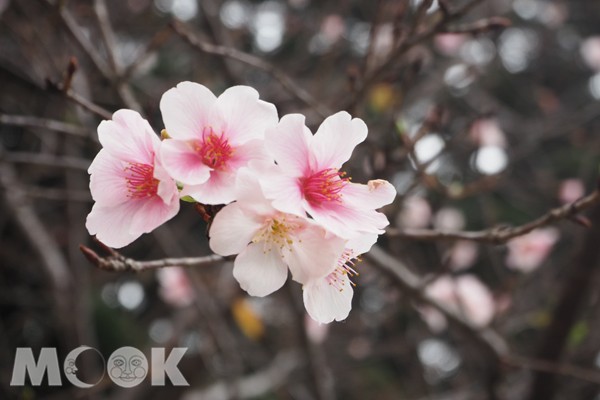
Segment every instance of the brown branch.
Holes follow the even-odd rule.
[[[481,328],[476,326],[458,313],[429,295],[424,290],[425,285],[423,279],[409,270],[404,263],[389,254],[377,245],[371,247],[371,251],[363,256],[369,259],[382,270],[389,274],[403,291],[416,300],[432,307],[442,313],[453,325],[458,327],[477,343],[494,358],[497,359],[504,355],[509,354],[509,347],[505,340],[496,332],[490,328],[485,327]]]
[[[270,75],[281,84],[282,87],[299,100],[313,109],[322,117],[326,117],[331,114],[331,110],[326,106],[318,101],[308,92],[296,83],[285,73],[271,64],[260,58],[233,48],[216,45],[202,41],[192,33],[181,23],[177,21],[173,21],[171,25],[174,31],[196,49],[204,53],[225,57],[232,59],[259,69]]]
[[[392,237],[398,237],[406,239],[427,241],[450,240],[469,240],[473,241],[497,244],[505,243],[511,239],[528,233],[540,227],[548,225],[564,219],[570,219],[581,224],[583,223],[576,219],[577,214],[587,209],[600,202],[600,190],[596,190],[590,194],[574,202],[551,210],[542,216],[525,224],[515,227],[500,226],[480,231],[448,231],[424,229],[401,229],[391,228],[387,230],[387,234]]]
[[[567,364],[563,363],[559,364],[539,359],[533,359],[512,354],[502,358],[502,362],[509,366],[517,368],[527,369],[539,372],[547,373],[569,377],[588,382],[600,385],[600,372],[593,370],[580,367],[576,365]]]
[[[195,267],[206,266],[226,261],[226,258],[216,255],[211,255],[199,257],[167,258],[149,261],[138,261],[124,256],[116,251],[105,246],[100,243],[105,251],[107,251],[110,255],[106,257],[102,257],[85,245],[80,245],[80,249],[84,256],[94,265],[100,269],[116,272],[132,271],[139,272],[156,269],[175,266],[188,267]]]
[[[87,171],[90,165],[91,161],[82,158],[69,156],[58,156],[47,154],[23,152],[11,152],[4,155],[4,160],[11,163],[22,163],[57,168],[64,168]]]
[[[72,124],[65,123],[60,121],[53,120],[35,117],[34,116],[16,115],[0,114],[0,124],[4,125],[31,128],[38,128],[71,135],[84,138],[91,138],[88,129]]]

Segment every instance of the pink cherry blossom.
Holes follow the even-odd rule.
[[[157,276],[160,286],[159,295],[165,302],[176,307],[183,307],[192,304],[195,298],[195,293],[188,277],[186,273],[182,267],[170,267],[162,269],[157,272]]]
[[[433,299],[443,304],[451,310],[462,316],[476,326],[481,327],[488,325],[494,317],[495,311],[495,303],[491,293],[487,287],[478,279],[474,275],[466,274],[454,278],[450,276],[446,275],[440,277],[426,287],[425,293]],[[425,321],[433,331],[440,331],[446,328],[446,320],[444,316],[436,310],[430,307],[422,307],[421,312]]]
[[[184,185],[182,196],[188,195],[203,204],[226,204],[234,200],[236,172],[251,160],[267,158],[263,146],[263,140],[266,129],[276,125],[278,118],[275,106],[259,99],[259,94],[255,89],[245,86],[236,86],[228,89],[217,98],[210,90],[200,84],[189,82],[182,82],[165,93],[161,98],[160,106],[167,133],[170,139],[163,142],[160,155],[163,164],[171,176]]]
[[[551,227],[537,229],[525,235],[517,237],[507,243],[508,249],[508,255],[506,259],[506,263],[509,268],[515,269],[524,272],[531,272],[540,266],[548,256],[559,237],[558,229]]]
[[[218,212],[211,225],[209,245],[215,253],[225,256],[238,254],[235,260],[233,273],[243,289],[253,296],[265,296],[279,289],[287,280],[287,267],[291,271],[293,279],[299,282],[304,282],[327,275],[335,261],[344,248],[344,240],[328,232],[312,220],[296,215],[284,213],[273,208],[270,201],[265,198],[253,172],[245,169],[239,172],[236,184],[236,202],[228,205]]]
[[[86,221],[88,231],[106,245],[117,248],[123,247],[132,242],[140,236],[153,230],[176,215],[179,209],[179,194],[175,181],[169,177],[157,158],[161,142],[148,123],[137,112],[130,110],[119,110],[113,114],[113,119],[101,122],[98,128],[99,139],[103,147],[89,167],[91,193],[95,203]]]
[[[382,229],[389,224],[384,214],[375,210],[392,202],[396,193],[394,187],[386,181],[380,180],[370,181],[367,185],[352,183],[340,169],[350,157],[355,147],[367,137],[367,127],[361,119],[352,119],[347,112],[340,112],[325,119],[314,136],[304,124],[305,119],[302,115],[294,114],[284,116],[276,127],[267,131],[266,138],[266,149],[276,161],[279,173],[263,175],[261,183],[268,198],[273,200],[272,204],[279,211],[303,217],[308,213],[317,222],[338,236],[347,238],[360,232],[383,233]]]
[[[596,71],[600,71],[600,36],[592,36],[585,39],[581,44],[580,49],[580,53],[586,65],[590,68]]]
[[[455,271],[458,271],[466,269],[470,267],[474,264],[477,259],[478,253],[478,249],[477,244],[471,241],[465,240],[460,240],[453,244],[449,252],[449,260],[448,260],[450,268]]]
[[[507,144],[507,140],[496,118],[483,118],[474,122],[471,127],[469,134],[472,140],[480,146],[483,147],[489,146],[505,148]]]
[[[584,196],[585,192],[585,187],[583,181],[580,179],[574,178],[564,180],[560,183],[559,192],[558,196],[560,201],[564,204],[571,203],[575,201]]]
[[[349,240],[346,244],[344,249],[330,269],[331,272],[324,276],[309,280],[303,285],[303,297],[305,306],[309,316],[319,323],[329,323],[333,321],[341,321],[347,318],[351,309],[351,303],[353,295],[353,284],[349,278],[358,274],[355,268],[355,262],[360,255],[369,251],[372,246],[377,240],[377,234],[368,233]]]
[[[432,215],[431,208],[427,200],[420,196],[410,196],[405,198],[402,204],[402,210],[398,217],[398,223],[405,228],[423,228],[429,225]]]

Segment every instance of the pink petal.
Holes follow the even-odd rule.
[[[141,235],[129,232],[129,226],[132,220],[138,205],[134,202],[126,202],[118,205],[106,207],[96,203],[87,217],[86,222],[86,227],[90,235],[95,235],[103,243],[110,247],[117,248],[123,247],[131,243]]]
[[[287,269],[278,251],[264,251],[263,244],[256,244],[252,243],[241,253],[236,258],[234,264],[233,274],[243,290],[247,291],[250,295],[255,296],[263,297],[272,293],[282,287],[287,278]]]
[[[164,203],[169,204],[179,199],[179,191],[176,183],[170,176],[164,168],[157,162],[154,169],[154,178],[159,180],[157,191],[157,195],[162,199]]]
[[[167,139],[162,142],[160,149],[160,157],[161,163],[171,177],[185,185],[196,185],[204,183],[209,179],[211,168],[204,164],[198,152],[193,149],[192,145],[187,142],[171,139]]]
[[[210,177],[206,182],[199,185],[193,185],[185,186],[181,192],[181,196],[189,195],[197,201],[203,204],[228,204],[236,199],[235,174],[228,172],[213,170],[210,175]]]
[[[266,138],[266,146],[267,150],[286,174],[299,177],[304,175],[309,168],[310,156],[309,146],[313,138],[310,132],[305,125],[305,116],[298,114],[290,114],[284,116],[276,127],[267,131]]]
[[[374,209],[380,208],[393,202],[396,195],[396,191],[393,185],[384,180],[370,180],[367,185],[352,183],[347,183],[342,192],[343,202],[353,208]]]
[[[313,218],[326,229],[341,237],[349,239],[361,233],[375,233],[380,234],[384,233],[383,229],[389,224],[387,217],[383,214],[374,210],[355,209],[347,207],[343,205],[338,205],[334,210],[323,208],[312,207],[308,202],[304,202],[304,206]]]
[[[306,213],[303,206],[303,198],[301,189],[298,183],[298,178],[292,177],[288,175],[278,174],[265,174],[260,177],[261,186],[267,198],[273,199],[272,206],[276,209],[282,212],[296,215],[301,217],[305,217]]]
[[[101,149],[92,162],[88,170],[90,174],[90,191],[94,200],[104,206],[113,206],[129,200],[127,186],[124,173],[124,162],[108,153],[105,149]]]
[[[125,161],[147,164],[153,164],[154,160],[154,156],[157,151],[160,144],[160,140],[147,121],[142,118],[140,114],[131,110],[123,109],[113,113],[113,120],[102,121],[98,127],[98,133],[99,139],[103,147],[111,154],[116,157]]]
[[[265,198],[261,187],[257,178],[259,174],[263,173],[264,169],[257,170],[249,168],[243,168],[238,171],[236,179],[236,195],[237,203],[245,209],[263,217],[263,219],[276,213],[272,206],[270,201]]]
[[[227,169],[234,170],[247,166],[252,161],[272,161],[267,154],[263,140],[251,140],[243,144],[234,147],[234,151],[232,156],[227,163]]]
[[[366,233],[358,236],[347,241],[345,248],[350,250],[352,255],[356,257],[362,254],[369,252],[371,248],[377,241],[378,235],[374,233]]]
[[[209,243],[211,250],[220,255],[227,256],[240,253],[245,249],[262,226],[263,221],[257,216],[242,209],[238,203],[233,203],[225,207],[218,212],[214,218],[209,233],[210,239]]]
[[[347,318],[351,309],[352,305],[353,290],[348,278],[346,275],[342,275],[336,285],[330,285],[325,278],[311,282],[303,286],[303,298],[306,309],[311,318],[321,323],[329,323],[333,321],[341,321]]]
[[[340,168],[350,157],[355,147],[366,139],[368,130],[366,124],[360,119],[356,118],[352,119],[350,115],[346,111],[341,111],[325,119],[314,136],[312,143],[312,150],[317,162],[316,170],[320,170],[328,168]]]
[[[179,199],[177,197],[172,203],[166,204],[163,201],[159,196],[155,196],[145,200],[139,200],[134,215],[131,220],[129,227],[129,230],[132,235],[140,236],[144,233],[149,233],[175,216],[178,212],[180,207]]]
[[[278,121],[278,116],[276,108],[273,104],[260,100],[258,92],[253,88],[246,86],[234,86],[222,93],[216,101],[215,114],[211,120],[214,129],[226,133],[226,135],[232,145],[239,145],[253,139],[263,139],[265,134],[266,129],[276,125]]]
[[[171,89],[164,93],[160,101],[160,108],[167,133],[171,138],[181,140],[190,140],[199,139],[202,135],[204,128],[211,125],[210,117],[211,111],[217,99],[212,92],[204,86],[193,82],[180,82],[177,87]]]
[[[286,248],[282,250],[284,258],[292,273],[293,279],[301,283],[305,283],[311,280],[326,276],[334,270],[338,259],[344,251],[345,245],[345,241],[339,237],[328,233],[318,225],[307,220],[303,222],[305,226],[298,232],[297,232],[290,249]]]

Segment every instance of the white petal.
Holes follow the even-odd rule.
[[[287,278],[287,269],[278,251],[265,251],[263,247],[262,243],[252,243],[241,253],[236,258],[234,264],[233,275],[239,283],[241,287],[251,295],[256,296],[263,297],[272,293],[282,287]]]
[[[104,206],[111,206],[119,204],[129,200],[126,179],[124,173],[124,166],[126,163],[110,154],[105,149],[101,149],[92,162],[89,168],[90,175],[90,191],[94,200]]]
[[[263,222],[256,216],[242,209],[238,203],[233,203],[223,208],[217,213],[212,222],[209,235],[210,239],[209,243],[211,250],[220,255],[225,256],[237,254],[243,251],[251,241],[261,227]]]
[[[309,147],[312,140],[312,136],[305,124],[305,116],[298,114],[290,114],[283,117],[277,126],[267,131],[265,144],[268,151],[282,169],[288,174],[299,177],[303,175],[309,167],[311,157]]]
[[[117,248],[123,247],[131,243],[142,234],[134,234],[130,233],[129,228],[137,206],[136,202],[130,201],[114,206],[105,207],[96,203],[87,217],[86,222],[86,228],[91,235],[96,235],[98,240],[110,247]]]
[[[200,203],[213,205],[220,204],[226,204],[230,203],[236,199],[236,186],[235,188],[236,175],[233,173],[216,170],[211,171],[209,179],[205,182],[199,185],[191,185],[185,186],[181,192],[181,196],[190,196]]]
[[[214,122],[214,129],[219,130],[225,133],[231,144],[236,145],[242,144],[253,139],[263,139],[265,134],[266,129],[276,125],[278,121],[278,116],[276,108],[273,104],[260,100],[258,92],[254,89],[248,86],[235,86],[228,89],[220,95],[216,101],[215,111],[219,116],[215,115]]]
[[[177,87],[171,89],[164,93],[160,101],[160,108],[167,133],[171,138],[182,140],[187,140],[198,139],[202,137],[203,129],[211,125],[210,117],[216,98],[212,92],[204,86],[193,82],[180,82]]]
[[[368,130],[366,124],[360,119],[356,118],[352,119],[350,115],[346,111],[341,111],[325,119],[314,136],[312,143],[312,150],[317,162],[317,167],[319,170],[329,168],[340,168],[350,157],[354,149],[357,145],[365,140]]]
[[[333,321],[341,321],[347,318],[351,309],[352,305],[353,290],[348,278],[345,274],[338,279],[337,285],[330,285],[325,278],[309,283],[303,287],[303,298],[306,310],[311,317],[318,322],[323,323],[329,323]]]

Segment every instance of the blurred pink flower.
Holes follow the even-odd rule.
[[[246,169],[240,171],[236,184],[238,201],[228,205],[215,215],[209,234],[211,248],[215,253],[225,256],[238,254],[235,260],[233,273],[243,289],[253,296],[265,296],[279,289],[287,280],[287,266],[291,270],[293,279],[302,283],[327,275],[344,248],[344,240],[330,233],[308,218],[284,213],[273,208],[268,200],[264,197],[254,172]]]
[[[279,211],[303,217],[308,213],[318,223],[340,237],[348,238],[362,232],[383,233],[382,229],[388,225],[387,216],[375,210],[392,202],[397,192],[389,182],[381,180],[370,181],[367,185],[353,183],[339,170],[350,157],[355,147],[367,137],[367,128],[364,122],[358,118],[352,119],[348,112],[339,112],[325,119],[314,136],[304,124],[304,116],[297,114],[285,115],[276,127],[267,131],[266,138],[267,150],[277,163],[276,173],[261,175],[261,183],[267,197],[273,200],[272,205]]]
[[[238,169],[247,165],[251,159],[267,160],[263,145],[263,140],[266,129],[275,125],[278,119],[276,108],[273,104],[259,100],[259,94],[255,89],[245,86],[235,86],[226,90],[218,98],[207,88],[199,84],[191,82],[183,82],[164,93],[161,99],[160,107],[167,133],[170,138],[164,141],[161,148],[161,161],[171,176],[184,185],[181,196],[187,195],[204,204],[226,204],[234,200],[234,183]]]
[[[345,23],[343,19],[340,15],[336,14],[330,14],[324,18],[321,24],[320,31],[324,36],[328,43],[334,43],[341,39],[345,32]]]
[[[464,42],[467,40],[468,36],[463,34],[445,33],[447,34],[439,34],[435,36],[434,41],[436,47],[442,54],[450,56],[458,54],[459,51]]]
[[[495,303],[492,295],[488,288],[478,279],[475,276],[467,274],[456,277],[456,278],[446,275],[440,277],[426,287],[425,291],[426,295],[443,304],[453,311],[462,316],[476,326],[481,327],[488,325],[493,319],[495,312]],[[447,322],[444,316],[438,311],[430,307],[425,306],[420,310],[425,321],[433,331],[440,331],[445,329]]]
[[[169,267],[161,269],[157,272],[157,278],[160,284],[159,295],[166,303],[176,307],[183,307],[192,304],[196,297],[192,286],[186,273],[182,267]]]
[[[175,181],[169,177],[156,158],[161,142],[148,123],[137,112],[130,110],[119,110],[113,114],[113,120],[102,121],[98,127],[99,139],[103,147],[93,161],[89,168],[90,178],[90,190],[95,203],[86,221],[86,227],[91,235],[95,235],[102,242],[108,246],[118,248],[128,245],[144,233],[150,232],[176,215],[179,210],[179,194]]]
[[[466,240],[462,240],[456,242],[451,248],[449,254],[449,264],[450,268],[454,271],[458,271],[466,269],[472,266],[477,259],[478,253],[478,249],[477,244],[471,241]]]
[[[587,38],[583,41],[580,46],[580,53],[586,65],[590,68],[596,71],[600,71],[600,36],[592,36]]]
[[[483,118],[474,122],[471,127],[470,132],[471,139],[481,147],[490,146],[505,148],[506,146],[506,139],[504,134],[495,118]]]
[[[351,277],[358,274],[354,269],[356,259],[362,254],[368,252],[377,239],[377,234],[365,234],[347,241],[344,250],[335,263],[331,264],[331,272],[324,276],[304,282],[303,291],[303,298],[306,309],[311,318],[320,323],[329,323],[333,321],[341,321],[347,318],[351,309],[351,304],[353,292]]]
[[[585,195],[585,187],[583,182],[581,179],[573,178],[564,180],[560,184],[558,197],[562,204],[572,203]]]
[[[420,196],[412,196],[405,198],[402,204],[402,210],[398,217],[398,223],[405,228],[423,228],[429,225],[432,216],[432,212],[429,204],[426,199]]]
[[[449,231],[455,231],[463,229],[465,225],[465,218],[463,214],[460,210],[453,208],[447,207],[441,209],[436,212],[434,219],[434,227],[437,229]]]
[[[506,259],[506,263],[509,268],[516,269],[525,272],[531,272],[540,266],[548,256],[559,237],[559,232],[556,228],[550,227],[539,228],[525,235],[514,238],[507,243],[508,249],[508,254]]]

